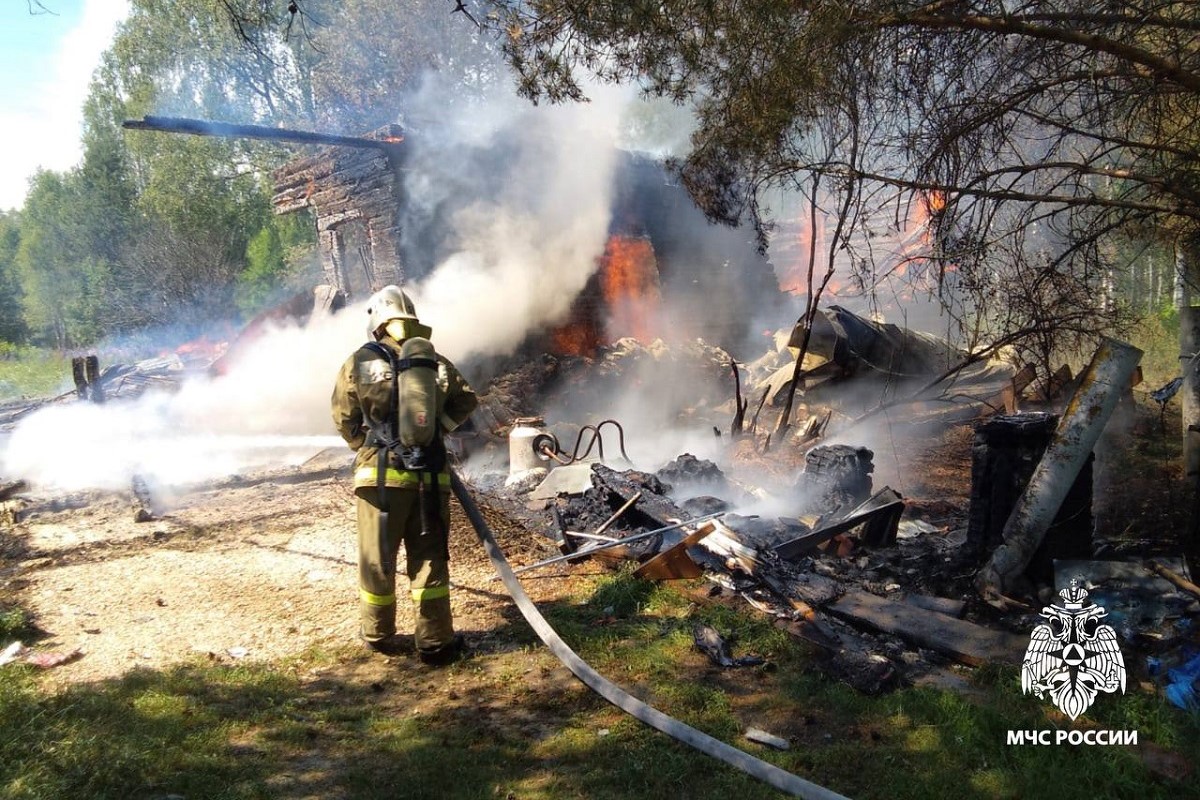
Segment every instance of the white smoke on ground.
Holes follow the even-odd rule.
[[[365,337],[364,308],[355,307],[335,316],[317,315],[305,326],[289,322],[268,327],[222,377],[194,376],[174,392],[152,390],[135,400],[115,400],[102,405],[84,402],[47,406],[19,422],[0,455],[0,474],[26,480],[37,486],[71,490],[128,488],[135,474],[153,484],[187,484],[229,475],[252,468],[300,463],[324,448],[342,444],[333,431],[328,403],[338,368]]]

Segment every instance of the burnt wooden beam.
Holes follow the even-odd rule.
[[[241,138],[323,145],[329,145],[382,150],[394,150],[403,142],[403,137],[396,137],[400,141],[392,141],[271,127],[258,125],[239,124],[184,118],[147,116],[140,120],[125,120],[121,126],[126,129],[229,138]]]
[[[902,638],[920,647],[928,648],[947,655],[964,664],[975,666],[991,663],[1020,663],[1029,641],[1021,635],[993,630],[967,621],[905,603],[892,601],[858,590],[846,594],[827,609],[837,616]]]
[[[843,518],[808,533],[782,543],[774,548],[775,553],[785,559],[796,559],[810,553],[819,545],[866,522],[873,522],[869,535],[864,533],[863,542],[872,546],[885,546],[895,541],[895,530],[905,506],[900,494],[889,487],[885,487],[852,510]]]

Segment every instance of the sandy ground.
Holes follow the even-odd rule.
[[[54,680],[66,683],[112,678],[138,667],[159,668],[203,654],[222,661],[279,659],[317,647],[341,647],[357,642],[357,569],[350,453],[329,450],[297,468],[262,472],[156,494],[156,519],[135,523],[132,493],[29,494],[26,512],[11,534],[0,567],[0,591],[18,592],[46,637],[30,644],[38,651],[68,652],[78,648],[82,656],[51,671]],[[452,506],[452,605],[458,629],[477,641],[503,621],[512,604],[456,502]],[[512,562],[520,564],[558,553],[547,540],[484,508]],[[560,590],[552,581],[532,581],[528,587],[535,599]],[[411,632],[411,608],[401,602],[398,627]]]

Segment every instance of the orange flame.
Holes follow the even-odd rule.
[[[825,221],[823,217],[817,217],[815,229],[806,213],[794,221],[781,223],[779,227],[779,240],[772,243],[771,251],[780,290],[795,295],[804,295],[807,291],[809,261],[812,254],[819,260],[825,252]],[[837,294],[836,278],[826,289],[825,295]],[[814,273],[817,281],[823,270],[819,263]],[[816,237],[815,250],[813,250],[814,236]]]
[[[659,332],[659,315],[662,301],[657,263],[652,244],[648,238],[612,235],[607,242],[604,253],[597,260],[597,274],[573,305],[567,322],[550,332],[550,345],[557,354],[591,356],[601,346],[628,335],[643,341],[651,341]]]
[[[603,343],[598,327],[591,319],[579,319],[567,323],[551,332],[551,347],[554,352],[560,355],[583,356],[592,356]]]
[[[600,279],[602,294],[609,312],[607,330],[613,340],[629,335],[643,341],[651,341],[656,335],[658,318],[662,301],[657,263],[652,244],[648,238],[614,235],[609,238],[604,254],[601,258]]]

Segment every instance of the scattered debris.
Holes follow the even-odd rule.
[[[1160,410],[1164,410],[1167,403],[1177,394],[1183,383],[1183,376],[1178,376],[1158,389],[1150,392],[1149,394],[1152,399],[1160,405]]]
[[[133,499],[134,522],[139,523],[158,520],[158,515],[149,485],[143,477],[135,474],[132,479],[131,484]]]
[[[895,634],[921,647],[925,647],[947,655],[965,664],[978,666],[989,663],[1014,663],[1019,662],[1028,643],[1027,639],[1018,635],[994,630],[910,604],[889,600],[861,591],[850,591],[829,607],[831,612],[888,633]]]
[[[1147,563],[1153,571],[1168,580],[1177,587],[1191,594],[1200,600],[1200,587],[1185,578],[1177,572],[1158,562],[1151,561]]]
[[[1044,412],[1027,412],[1009,415],[998,415],[976,426],[972,450],[970,518],[968,522],[967,549],[981,564],[1004,542],[1004,528],[1052,440],[1059,416]],[[1092,513],[1093,458],[1088,455],[1024,573],[1034,582],[1049,583],[1053,576],[1052,562],[1056,559],[1082,559],[1091,556],[1092,538]]]
[[[743,735],[747,740],[768,746],[778,750],[790,750],[790,744],[787,740],[756,728],[748,728]]]
[[[774,552],[786,559],[793,560],[811,552],[837,535],[850,531],[860,525],[864,526],[860,540],[871,546],[886,546],[895,541],[897,528],[904,509],[903,497],[889,487],[885,487],[855,508],[851,509],[844,517],[803,535],[777,545]]]
[[[757,656],[750,656],[733,658],[727,641],[716,630],[710,626],[702,624],[696,624],[693,630],[693,637],[696,648],[705,654],[714,664],[723,668],[729,668],[749,666],[758,666],[766,663],[765,659]]]
[[[77,648],[67,651],[37,653],[29,651],[22,657],[25,662],[42,669],[50,669],[73,661],[83,655],[82,649]]]
[[[21,521],[22,514],[25,508],[25,502],[20,499],[11,499],[13,500],[0,501],[0,525],[9,526],[14,526]]]
[[[21,641],[15,641],[10,644],[2,651],[0,651],[0,667],[13,662],[20,658],[25,649],[26,649]]]
[[[984,597],[994,603],[1003,603],[1002,596],[1011,591],[1016,581],[1031,562],[1071,487],[1090,455],[1142,355],[1142,351],[1130,345],[1113,340],[1104,340],[1081,377],[1077,391],[1070,401],[1052,440],[1004,527],[1002,544],[995,550],[977,578],[977,586]]]
[[[962,618],[967,604],[960,600],[916,594],[909,594],[903,598],[904,602],[927,610],[932,611],[956,618]]]
[[[680,541],[657,554],[640,566],[634,573],[635,577],[658,580],[669,580],[701,577],[703,570],[688,555],[687,550],[715,531],[714,523],[708,522],[689,533]]]
[[[6,501],[14,495],[26,490],[28,487],[26,482],[22,480],[13,481],[0,483],[0,501]]]
[[[1200,710],[1200,699],[1195,690],[1196,683],[1200,680],[1200,653],[1179,667],[1168,671],[1168,678],[1170,682],[1165,689],[1165,695],[1170,702],[1177,707],[1187,710]]]

